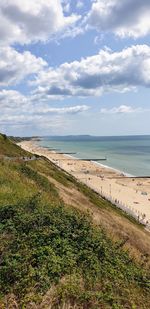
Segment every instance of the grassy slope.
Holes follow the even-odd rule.
[[[28,152],[26,152],[18,146],[15,144],[14,144],[12,140],[6,137],[6,135],[0,134],[0,156],[16,157],[28,155]]]
[[[141,224],[137,223],[133,218],[122,211],[113,205],[109,202],[105,200],[100,198],[99,195],[85,185],[79,182],[77,182],[75,178],[60,170],[53,164],[50,164],[48,160],[41,161],[37,161],[29,162],[28,165],[47,177],[56,187],[58,191],[60,196],[64,201],[64,203],[68,204],[80,210],[85,212],[89,212],[95,224],[100,226],[106,230],[108,235],[115,241],[118,240],[123,242],[126,249],[130,249],[130,253],[135,259],[146,261],[150,268],[150,233],[146,232]]]
[[[64,304],[76,304],[77,308],[150,308],[150,287],[148,281],[148,271],[136,263],[122,248],[122,241],[113,242],[101,228],[93,226],[90,217],[65,205],[59,195],[56,187],[46,178],[49,176],[65,187],[76,187],[77,191],[84,192],[87,196],[101,211],[106,210],[115,214],[115,209],[111,209],[110,204],[100,199],[91,191],[84,186],[77,184],[73,178],[60,171],[52,164],[43,159],[27,163],[0,161],[0,251],[1,255],[0,262],[0,287],[1,295],[0,308],[9,308],[18,302],[20,308],[34,308],[34,303],[41,304],[40,308],[48,308],[51,304],[53,309]],[[9,142],[2,139],[0,143],[0,149],[15,156],[20,152],[16,146]],[[122,213],[116,214],[122,217]]]

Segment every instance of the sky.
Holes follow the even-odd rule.
[[[1,23],[0,34],[0,132],[10,135],[18,136],[73,135],[86,134],[103,136],[108,135],[133,135],[150,134],[150,10],[150,0],[37,0],[0,0],[0,19]]]

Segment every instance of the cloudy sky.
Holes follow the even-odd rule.
[[[107,135],[150,134],[150,17],[150,0],[46,0],[0,0],[0,19],[1,23],[0,32],[0,131],[10,135],[24,136],[31,135],[55,135],[78,134]]]

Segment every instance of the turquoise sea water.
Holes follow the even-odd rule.
[[[76,154],[72,156],[79,158],[90,158],[94,159],[100,158],[107,157],[107,161],[100,161],[100,163],[119,170],[132,175],[139,176],[150,176],[150,136],[142,136],[104,137],[80,136],[66,136],[62,137],[56,136],[58,137],[45,137],[41,138],[40,145],[46,147],[51,147],[56,148],[63,152],[75,152]]]

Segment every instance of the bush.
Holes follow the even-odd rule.
[[[54,284],[59,284],[64,276],[77,279],[69,286],[67,282],[58,292],[60,304],[65,297],[80,304],[87,303],[90,309],[92,303],[99,304],[105,303],[113,308],[122,308],[114,306],[122,306],[123,302],[131,304],[131,295],[134,300],[134,294],[137,288],[145,298],[149,288],[146,283],[148,279],[144,273],[129,257],[120,247],[113,244],[111,240],[107,238],[104,232],[99,229],[93,228],[90,218],[77,212],[63,206],[59,206],[41,207],[41,199],[38,194],[29,199],[14,206],[7,205],[0,208],[0,227],[1,235],[5,235],[6,239],[5,244],[1,245],[1,249],[2,255],[0,263],[0,288],[3,294],[13,292],[21,302],[30,291],[34,291],[34,295],[40,295],[44,293]],[[81,294],[78,290],[77,277],[82,285]],[[132,290],[128,289],[132,286]]]

